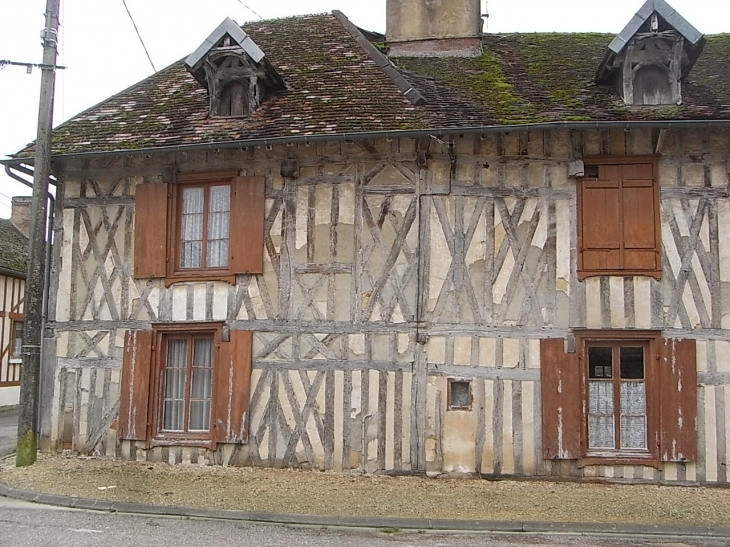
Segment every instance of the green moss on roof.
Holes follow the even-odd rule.
[[[730,99],[730,88],[728,80],[730,73],[730,34],[707,35],[704,49],[688,78],[690,82],[695,82],[704,87],[715,96],[721,96]]]
[[[28,239],[11,223],[9,219],[0,219],[0,267],[9,270],[23,274],[27,271],[28,243]]]
[[[516,34],[510,36],[518,45],[527,73],[535,84],[542,88],[551,102],[559,106],[572,109],[586,106],[585,88],[592,82],[594,73],[600,62],[606,47],[614,36],[605,34],[551,34]]]
[[[537,123],[559,119],[565,121],[585,121],[593,119],[591,110],[595,111],[596,95],[590,91],[593,75],[613,35],[589,33],[579,34],[534,33],[526,34],[486,35],[484,39],[484,54],[475,58],[397,58],[396,63],[402,69],[441,80],[458,89],[468,97],[483,102],[499,124]],[[603,100],[601,106],[611,111],[615,105]]]
[[[481,56],[470,58],[416,57],[400,57],[395,60],[398,68],[418,74],[429,76],[442,81],[460,90],[469,97],[486,103],[498,122],[504,124],[525,123],[535,118],[535,110],[529,103],[522,100],[516,95],[513,85],[509,82],[502,68],[500,60],[490,51],[486,50]]]

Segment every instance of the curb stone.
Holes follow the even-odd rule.
[[[716,526],[688,526],[598,523],[559,523],[549,522],[434,519],[310,515],[214,509],[194,507],[169,506],[128,502],[112,502],[37,492],[13,487],[0,483],[0,496],[13,499],[46,505],[103,512],[115,512],[154,516],[170,516],[242,521],[271,524],[363,528],[379,529],[384,528],[412,530],[541,534],[616,535],[679,537],[692,537],[730,539],[730,527]]]

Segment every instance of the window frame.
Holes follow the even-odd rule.
[[[22,336],[23,338],[22,328],[24,324],[24,316],[20,314],[10,314],[10,318],[11,322],[8,355],[8,364],[15,365],[22,363]],[[17,349],[15,343],[17,339],[21,339],[21,347]],[[17,336],[18,332],[17,331],[19,324],[21,327],[20,337]]]
[[[167,271],[166,286],[176,282],[205,280],[215,281],[217,280],[235,284],[235,275],[231,259],[232,243],[232,223],[234,211],[234,182],[240,171],[234,170],[226,171],[191,173],[178,173],[176,184],[171,185],[170,206],[168,210],[168,235]],[[203,235],[207,232],[208,211],[207,210],[209,190],[210,186],[221,186],[228,185],[230,189],[229,220],[229,233],[228,262],[226,267],[180,268],[182,228],[182,207],[183,189],[188,188],[206,188],[203,215]],[[201,260],[205,262],[205,250],[207,242],[204,238]]]
[[[447,411],[471,411],[473,404],[473,396],[472,381],[467,379],[459,378],[447,378]],[[466,384],[468,391],[468,400],[466,405],[459,405],[454,402],[452,390],[454,389],[454,384]]]
[[[220,346],[222,338],[222,323],[203,323],[199,324],[179,324],[154,326],[150,381],[150,395],[148,412],[150,433],[149,438],[149,446],[199,446],[210,448],[214,447],[214,423],[216,399],[216,387],[219,379]],[[192,339],[207,335],[213,338],[213,358],[211,384],[210,423],[207,431],[167,431],[162,429],[165,384],[164,379],[166,367],[167,348],[166,343],[169,338],[176,336],[180,337],[185,336]],[[190,380],[186,375],[186,392],[190,384]],[[185,400],[189,399],[187,392]]]
[[[660,387],[659,352],[661,333],[657,331],[604,331],[590,330],[576,333],[576,349],[579,353],[581,416],[581,457],[579,461],[579,467],[590,465],[641,465],[660,468],[659,444],[660,424]],[[588,438],[589,391],[588,386],[589,378],[587,353],[589,347],[610,344],[617,347],[625,346],[634,347],[638,345],[645,347],[644,379],[645,386],[646,428],[647,446],[646,450],[625,449],[589,449]],[[614,427],[620,429],[620,400],[618,407],[614,399]],[[620,436],[615,429],[614,433],[616,440]]]
[[[611,269],[588,269],[583,267],[583,218],[585,183],[596,179],[585,177],[578,178],[576,182],[577,222],[577,275],[579,280],[597,276],[646,276],[661,280],[662,276],[662,251],[660,197],[660,184],[658,178],[658,155],[615,156],[606,155],[602,156],[590,156],[583,159],[584,167],[607,166],[613,165],[620,166],[634,164],[651,164],[653,171],[653,191],[655,254],[655,268],[649,268],[643,269],[622,267]],[[619,210],[621,227],[623,231],[623,206],[620,201]],[[619,251],[623,256],[624,248],[622,244]],[[619,260],[623,261],[625,257],[621,256]],[[622,184],[619,191],[623,191]]]

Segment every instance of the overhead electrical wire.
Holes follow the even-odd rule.
[[[126,3],[126,0],[121,0],[126,10],[136,32],[142,46],[152,67],[156,74],[157,70],[152,60],[145,44],[139,31],[132,15]]]
[[[237,0],[237,2],[244,6],[244,7],[260,19],[263,20],[265,19],[241,0]]]

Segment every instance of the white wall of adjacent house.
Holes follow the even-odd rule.
[[[23,279],[10,276],[0,276],[0,407],[17,405],[19,401],[20,363],[19,347],[17,337],[20,333],[20,325],[22,325],[23,303],[25,283]]]
[[[0,388],[0,407],[8,407],[17,406],[19,402],[20,389],[19,385],[14,387],[8,387]]]

